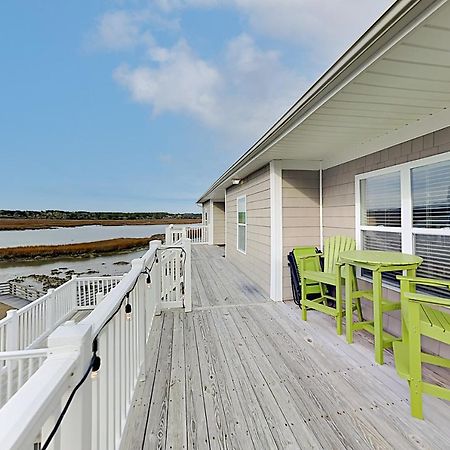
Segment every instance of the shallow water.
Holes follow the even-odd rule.
[[[33,245],[58,245],[74,243],[92,242],[102,240],[118,238],[132,238],[149,237],[155,234],[164,233],[167,225],[136,225],[112,226],[90,225],[91,226],[60,228],[45,229],[39,230],[28,230],[0,231],[0,247],[32,246]]]
[[[89,273],[89,276],[122,275],[131,269],[131,260],[141,257],[145,252],[145,249],[142,250],[111,255],[88,258],[65,258],[42,261],[32,261],[20,263],[0,263],[0,282],[4,282],[19,277],[28,277],[31,275],[51,275],[52,270],[60,270],[57,276],[62,277],[68,272],[74,271],[76,275],[82,275],[89,271],[94,271],[99,273]],[[113,264],[118,262],[128,263],[126,264]]]

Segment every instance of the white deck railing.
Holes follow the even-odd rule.
[[[0,295],[9,295],[31,301],[36,299],[42,296],[42,292],[35,288],[28,286],[12,281],[0,283]]]
[[[181,239],[186,238],[190,239],[192,244],[208,244],[209,240],[208,231],[208,226],[203,224],[192,224],[194,225],[184,226],[169,225],[166,229],[165,235],[165,239],[166,245],[170,245],[179,242]]]
[[[159,241],[153,241],[143,257],[132,262],[132,268],[104,298],[99,297],[94,310],[79,323],[67,322],[49,335],[46,357],[34,373],[9,399],[0,411],[0,441],[3,449],[31,449],[36,444],[40,444],[41,448],[86,449],[106,450],[119,448],[137,382],[143,379],[147,344],[154,316],[162,309],[181,306],[187,311],[191,310],[190,240],[186,239],[176,245],[163,247]],[[91,373],[98,363],[100,357],[100,368],[95,379],[90,378]],[[24,351],[24,359],[34,356]],[[77,297],[75,289],[72,294]]]
[[[121,276],[115,277],[75,277],[55,289],[51,289],[43,296],[18,310],[9,310],[5,318],[0,321],[0,352],[30,349],[38,346],[63,322],[75,314],[77,310],[95,307],[98,298],[98,294],[105,295],[121,281]]]

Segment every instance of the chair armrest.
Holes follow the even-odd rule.
[[[406,293],[404,294],[408,301],[426,304],[430,304],[438,306],[450,307],[450,299],[427,295],[428,294],[412,293]]]
[[[408,281],[412,283],[417,284],[432,286],[441,286],[448,287],[450,290],[450,280],[440,280],[425,278],[410,277],[402,276],[397,276],[398,281]]]
[[[322,256],[322,253],[320,252],[313,255],[301,255],[295,256],[296,259],[300,259],[304,260],[318,257]]]

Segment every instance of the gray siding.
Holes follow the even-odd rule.
[[[213,235],[213,244],[225,244],[225,202],[213,202],[213,228],[214,226]]]
[[[282,175],[282,216],[283,229],[282,233],[283,239],[283,300],[292,299],[292,295],[289,268],[287,262],[287,254],[291,251],[293,247],[299,246],[310,245],[318,246],[320,241],[319,218],[319,171],[283,170]]]
[[[241,181],[239,185],[230,187],[227,191],[226,202],[226,219],[227,223],[226,250],[227,258],[232,262],[253,281],[259,285],[268,295],[270,291],[271,232],[270,223],[270,175],[269,166],[265,166]],[[242,195],[247,195],[247,250],[245,255],[237,250],[237,198]]]
[[[355,175],[396,165],[450,151],[450,126],[443,129],[372,154],[326,170],[323,175],[324,201],[324,236],[343,235],[355,237]],[[386,314],[385,327],[388,332],[399,335],[401,329],[400,314],[398,310]],[[427,350],[444,355],[449,349],[435,341],[425,341],[424,346]],[[387,298],[398,299],[399,293],[385,287],[382,294]],[[364,302],[364,313],[367,318],[372,319],[372,304]],[[369,288],[370,284],[364,281],[359,281],[360,288],[364,289]]]
[[[355,233],[355,175],[400,164],[438,154],[450,151],[450,127],[443,129],[372,154],[323,171],[323,204],[324,236],[345,235],[354,237]]]

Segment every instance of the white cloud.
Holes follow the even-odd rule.
[[[394,0],[154,0],[155,4],[159,6],[164,12],[171,12],[182,9],[218,6],[235,9],[246,18],[252,30],[289,43],[300,45],[322,55],[335,57],[337,52],[342,52],[368,28]]]
[[[220,131],[228,137],[243,138],[253,140],[291,105],[304,89],[306,81],[282,65],[278,52],[260,50],[248,35],[244,34],[229,42],[222,63],[216,64],[203,60],[192,51],[186,42],[181,41],[172,48],[153,47],[149,53],[158,55],[153,58],[153,65],[147,65],[131,68],[126,65],[119,66],[114,73],[114,79],[128,90],[133,100],[150,106],[154,114],[171,113],[180,113],[195,118],[205,125]]]
[[[133,99],[138,102],[151,105],[154,113],[159,114],[165,112],[177,112],[191,115],[210,125],[214,125],[217,121],[218,106],[217,101],[217,92],[222,81],[219,73],[215,67],[196,56],[183,40],[170,49],[152,47],[151,53],[156,53],[160,57],[155,58],[156,67],[148,66],[141,66],[134,68],[123,65],[117,68],[114,73],[114,78],[122,85],[128,89]],[[163,59],[159,55],[164,55]]]
[[[334,54],[337,50],[342,51],[364,32],[389,5],[394,1],[390,0],[250,0],[233,0],[236,8],[246,15],[252,28],[262,33],[310,48],[323,54]]]
[[[102,15],[98,20],[94,31],[89,37],[89,43],[91,47],[112,50],[129,50],[139,45],[144,45],[148,46],[153,44],[153,38],[150,29],[155,28],[170,30],[179,30],[179,24],[177,19],[166,19],[145,9],[133,11],[121,10],[109,11]]]

